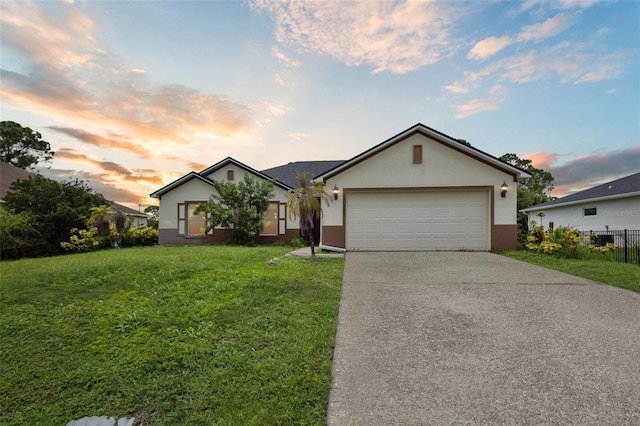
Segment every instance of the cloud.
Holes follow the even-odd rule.
[[[157,143],[191,143],[193,135],[205,133],[227,136],[251,128],[254,111],[249,107],[220,95],[206,94],[184,85],[155,84],[142,69],[130,69],[102,46],[98,40],[96,24],[73,5],[61,4],[62,15],[52,15],[35,3],[3,1],[0,17],[3,44],[25,64],[20,70],[1,69],[0,94],[6,102],[11,102],[22,109],[65,120],[71,117],[77,121],[110,128],[117,128],[135,135],[136,140]]]
[[[309,136],[309,134],[300,132],[295,132],[287,134],[287,138],[295,141],[299,141],[299,140],[308,138]]]
[[[68,169],[38,169],[38,173],[50,179],[61,181],[66,181],[78,179],[82,180],[88,183],[93,192],[103,195],[107,200],[116,202],[127,205],[133,208],[137,209],[139,204],[142,204],[142,208],[151,205],[157,205],[157,202],[153,202],[145,195],[141,195],[132,191],[119,187],[114,184],[103,181],[104,175],[93,173]]]
[[[507,90],[504,86],[496,85],[489,90],[489,97],[484,99],[474,99],[462,105],[454,105],[457,111],[455,118],[460,119],[486,111],[496,110],[506,97]]]
[[[66,135],[83,142],[105,149],[121,149],[138,155],[146,159],[150,159],[152,157],[150,152],[145,148],[131,141],[129,137],[111,132],[107,132],[107,136],[105,137],[88,132],[84,130],[66,127],[50,126],[47,128]]]
[[[476,72],[466,72],[462,80],[454,83],[446,88],[453,87],[458,88],[458,93],[480,85],[483,81],[492,78],[502,82],[507,81],[515,83],[528,83],[536,81],[558,78],[561,83],[568,83],[579,84],[616,78],[623,73],[625,61],[633,54],[622,49],[610,54],[598,55],[591,52],[589,44],[581,43],[564,42],[548,47],[531,50],[525,53],[509,56],[494,62]]]
[[[279,50],[277,46],[273,46],[275,47],[272,47],[272,55],[284,64],[285,66],[289,67],[293,67],[295,68],[300,67],[301,63],[300,61],[292,59],[288,57]]]
[[[164,179],[154,170],[142,170],[138,169],[132,171],[122,165],[109,161],[102,161],[96,160],[84,154],[79,153],[73,149],[63,148],[56,152],[56,160],[65,160],[94,166],[107,173],[101,175],[102,181],[122,181],[138,183],[147,183],[155,185],[161,185]]]
[[[556,153],[547,153],[539,152],[525,155],[521,157],[531,159],[534,166],[550,172],[554,177],[554,183],[555,187],[552,195],[557,197],[564,196],[609,181],[635,173],[640,172],[640,147],[616,149],[588,154],[571,159],[558,165],[559,159],[567,157]]]
[[[523,159],[527,159],[532,161],[532,165],[537,168],[546,169],[558,160],[562,155],[555,153],[537,152],[532,153],[528,154],[522,156]]]
[[[453,93],[459,93],[457,94],[466,93],[469,91],[469,88],[461,85],[455,84],[451,84],[453,85],[449,85],[445,86],[445,89]]]
[[[509,36],[505,35],[501,37],[489,37],[477,42],[474,46],[469,52],[467,56],[470,59],[479,60],[483,60],[495,54],[510,44],[511,40]]]
[[[212,165],[211,164],[207,164],[207,165],[200,163],[192,162],[188,162],[188,166],[190,170],[196,171],[200,171],[205,169]]]
[[[597,0],[527,0],[521,4],[521,11],[527,11],[532,9],[538,6],[548,6],[552,9],[585,9],[591,6],[597,2]]]
[[[572,16],[565,14],[559,14],[554,17],[548,19],[541,23],[525,27],[516,38],[520,41],[531,41],[538,42],[542,40],[556,35],[560,33],[570,26],[573,22]]]
[[[252,8],[270,14],[276,23],[275,35],[278,42],[305,52],[315,52],[329,56],[349,66],[371,65],[374,73],[385,72],[403,74],[434,63],[453,54],[456,49],[449,40],[449,28],[455,13],[455,7],[443,2],[420,2],[408,1],[386,2],[285,2],[277,0],[254,0]]]

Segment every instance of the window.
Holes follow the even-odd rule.
[[[591,208],[584,208],[583,211],[583,215],[586,216],[596,216],[597,214],[597,208],[595,207]]]
[[[229,181],[233,181],[234,179],[234,170],[227,170],[227,180]]]
[[[204,237],[206,230],[206,213],[202,212],[198,214],[194,213],[196,209],[202,202],[186,202],[178,205],[178,234],[188,237]]]
[[[422,145],[414,145],[413,148],[413,164],[422,164]]]
[[[279,205],[276,201],[275,203],[269,203],[268,209],[262,222],[262,229],[260,235],[278,235],[278,215]]]
[[[552,231],[554,230],[554,222],[552,221],[550,221],[548,225],[549,230]]]

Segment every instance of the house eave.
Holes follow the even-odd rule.
[[[195,172],[191,172],[172,182],[160,189],[150,194],[151,199],[152,198],[160,199],[162,195],[178,187],[194,178],[196,178],[208,184],[212,184],[211,180],[202,176]]]
[[[476,148],[465,145],[445,134],[441,133],[422,124],[419,123],[414,126],[359,154],[342,164],[316,177],[313,181],[321,181],[324,183],[328,179],[337,175],[359,163],[371,157],[405,139],[416,134],[421,134],[433,140],[474,158],[513,176],[513,180],[517,181],[522,179],[532,177],[527,172],[488,154]]]
[[[525,213],[544,210],[549,210],[557,208],[581,204],[585,204],[602,201],[640,196],[640,191],[635,191],[626,193],[607,196],[588,198],[549,205],[546,206],[543,204],[538,205],[523,209],[520,210],[520,212]]]
[[[285,190],[289,190],[294,189],[287,185],[259,171],[254,169],[247,165],[230,157],[228,157],[198,173],[201,177],[212,173],[218,170],[228,164],[231,163],[267,181],[272,181],[278,186]]]

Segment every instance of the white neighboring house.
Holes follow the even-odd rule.
[[[132,227],[142,227],[147,225],[147,221],[151,216],[147,214],[125,206],[112,201],[108,202],[116,211],[124,214],[128,219],[130,218]]]
[[[528,214],[529,224],[533,220],[546,227],[574,227],[581,231],[591,231],[640,230],[640,172],[560,198],[521,210]],[[537,215],[539,211],[544,211],[545,215],[542,219]]]

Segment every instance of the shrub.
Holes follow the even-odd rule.
[[[559,257],[568,259],[577,258],[584,258],[590,253],[599,253],[606,254],[615,251],[618,247],[616,244],[608,243],[605,246],[597,247],[590,242],[595,240],[597,236],[591,235],[588,239],[586,236],[582,236],[576,228],[564,227],[559,227],[554,230],[550,229],[545,230],[543,226],[538,226],[536,222],[532,221],[530,230],[527,239],[526,248],[532,251],[550,254],[554,254]]]
[[[62,247],[65,251],[78,252],[85,252],[96,251],[114,246],[113,242],[119,241],[119,245],[123,247],[142,246],[148,246],[157,244],[158,240],[158,231],[150,227],[130,228],[125,229],[121,236],[117,231],[115,226],[111,225],[108,235],[101,236],[95,226],[87,230],[82,230],[75,228],[71,230],[72,235],[69,241],[60,243]]]
[[[306,246],[307,244],[304,239],[300,237],[297,237],[292,239],[290,245],[295,248],[301,248]]]
[[[153,228],[149,226],[144,226],[137,228],[128,228],[125,232],[122,239],[122,247],[131,246],[150,246],[158,244],[158,230]]]

